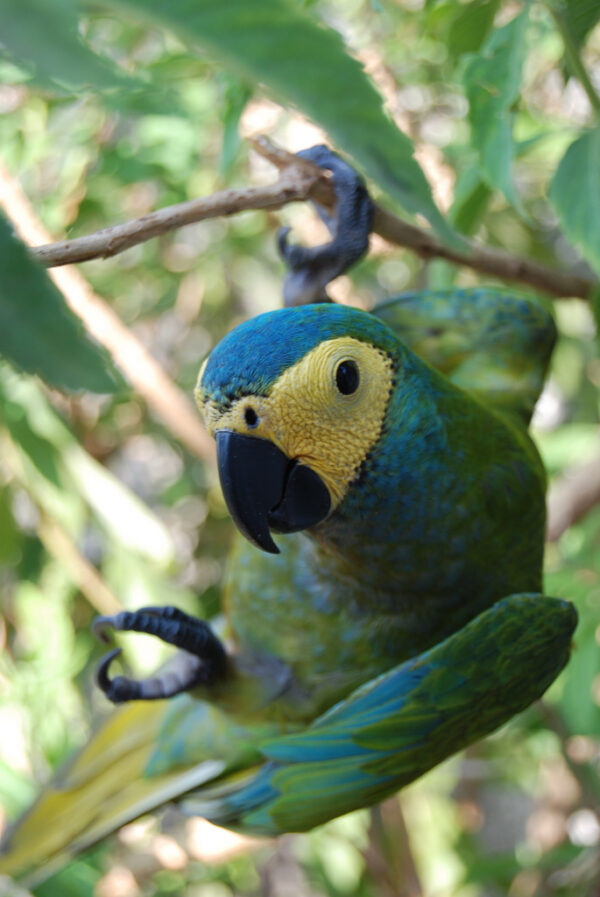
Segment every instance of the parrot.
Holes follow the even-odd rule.
[[[552,318],[536,301],[505,290],[482,287],[405,293],[367,311],[330,302],[325,285],[365,253],[373,216],[368,192],[352,168],[324,146],[301,153],[333,174],[336,211],[317,210],[331,231],[331,242],[308,249],[289,244],[283,231],[278,244],[288,267],[284,307],[247,320],[228,333],[201,365],[195,396],[209,433],[216,439],[219,478],[227,507],[237,529],[223,586],[224,625],[221,629],[173,607],[151,607],[98,618],[94,630],[107,642],[114,631],[150,633],[179,649],[167,667],[141,681],[109,672],[120,649],[112,649],[100,663],[96,682],[116,707],[72,761],[45,788],[34,805],[7,834],[0,859],[0,874],[38,880],[122,825],[172,800],[187,812],[243,833],[271,836],[310,829],[340,815],[381,801],[458,751],[497,729],[543,694],[568,661],[578,614],[568,600],[544,595],[542,582],[546,474],[527,427],[545,378],[556,335]]]

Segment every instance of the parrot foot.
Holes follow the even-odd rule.
[[[168,698],[200,685],[209,685],[224,675],[227,655],[224,647],[206,622],[171,606],[158,607],[145,607],[133,612],[123,611],[114,615],[97,617],[92,624],[93,633],[104,642],[109,641],[109,631],[135,631],[154,635],[164,641],[181,649],[170,665],[159,675],[139,680],[118,676],[111,679],[108,672],[112,661],[122,653],[120,647],[110,651],[101,661],[97,669],[96,682],[108,699],[115,703],[121,703],[133,700],[152,700]]]
[[[287,307],[325,301],[330,301],[324,288],[331,280],[343,273],[367,251],[373,216],[373,205],[363,181],[349,165],[324,145],[317,145],[297,153],[298,157],[311,161],[333,173],[333,187],[336,198],[335,214],[331,215],[317,203],[313,203],[332,236],[332,241],[319,246],[308,248],[288,243],[289,226],[280,230],[278,236],[278,249],[288,268],[284,284],[284,302]]]

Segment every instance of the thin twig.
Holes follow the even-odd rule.
[[[89,333],[108,350],[116,365],[174,436],[194,454],[206,460],[213,461],[215,452],[213,442],[203,428],[199,416],[190,399],[181,391],[129,329],[122,322],[110,306],[94,292],[79,271],[73,268],[63,268],[49,272],[71,309],[83,322]],[[25,242],[31,244],[49,240],[49,236],[38,219],[19,184],[0,162],[0,204]]]
[[[280,169],[280,176],[276,182],[266,187],[222,191],[211,196],[167,207],[144,216],[77,239],[34,247],[31,253],[48,268],[116,254],[156,236],[198,221],[235,214],[252,209],[278,209],[291,202],[314,199],[330,209],[334,203],[333,189],[328,179],[318,167],[277,147],[264,137],[252,140],[253,147]],[[407,248],[426,260],[437,258],[504,280],[522,283],[556,297],[579,297],[588,299],[597,285],[594,281],[495,249],[482,247],[465,239],[464,250],[452,248],[441,243],[434,234],[408,223],[376,204],[373,230],[389,242]]]

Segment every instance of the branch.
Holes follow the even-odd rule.
[[[250,141],[256,150],[280,169],[278,181],[266,187],[222,191],[207,197],[169,206],[139,218],[77,239],[35,247],[31,252],[43,265],[53,267],[100,257],[109,257],[156,236],[202,220],[230,215],[252,209],[276,210],[291,202],[313,200],[331,209],[334,203],[333,189],[327,175],[318,167],[275,146],[264,137]],[[491,248],[482,247],[470,241],[464,241],[465,250],[458,250],[445,246],[430,232],[409,224],[376,204],[373,230],[389,242],[409,249],[425,260],[437,258],[501,279],[522,283],[557,297],[579,297],[588,299],[597,285],[594,281]]]
[[[362,851],[366,867],[375,886],[376,893],[384,897],[423,897],[424,892],[419,877],[399,796],[397,795],[370,809],[369,841],[368,846]]]
[[[552,542],[557,541],[564,532],[572,525],[580,520],[594,507],[600,503],[600,455],[596,455],[591,459],[567,470],[559,480],[551,485],[547,499],[548,517],[546,539]]]
[[[207,197],[168,206],[139,218],[75,239],[32,248],[32,254],[47,268],[113,256],[150,239],[189,224],[212,218],[226,216],[252,209],[275,210],[293,201],[306,200],[309,196],[311,181],[298,171],[284,172],[274,184],[263,188],[248,188],[240,190],[224,190]]]
[[[464,240],[465,250],[459,251],[445,246],[430,232],[409,224],[375,203],[373,231],[389,242],[408,248],[424,259],[440,258],[460,266],[469,267],[482,273],[503,279],[524,283],[558,298],[577,297],[589,299],[597,285],[594,281],[552,268],[496,249],[481,247],[470,241]],[[282,150],[263,137],[252,141],[253,147],[281,170],[293,165],[314,166]],[[322,178],[314,183],[309,197],[330,208],[333,203],[333,191],[331,185]]]
[[[105,301],[93,291],[80,272],[73,268],[64,268],[50,274],[72,310],[83,322],[89,333],[108,350],[115,363],[172,434],[194,454],[209,461],[214,459],[214,444],[202,426],[199,416],[191,401],[176,385]],[[50,239],[37,218],[19,184],[0,163],[0,204],[26,243],[30,244]]]
[[[418,255],[427,260],[439,258],[461,267],[465,267],[496,278],[524,284],[558,298],[570,298],[577,297],[589,300],[597,285],[592,280],[541,264],[494,248],[479,246],[474,242],[465,240],[466,250],[461,252],[444,245],[432,234],[410,225],[376,205],[374,230],[385,239],[411,249]]]

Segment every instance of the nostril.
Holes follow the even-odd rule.
[[[251,406],[246,406],[244,413],[245,421],[248,427],[253,428],[257,426],[258,422],[258,417],[255,411]]]

